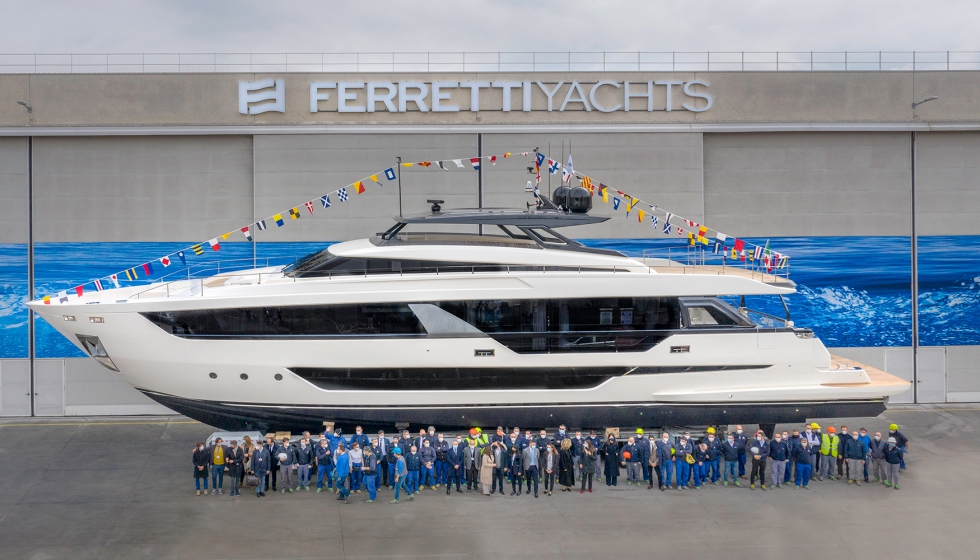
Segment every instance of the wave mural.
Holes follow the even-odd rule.
[[[785,298],[795,324],[811,328],[829,347],[911,346],[911,250],[909,237],[795,237],[773,239],[771,245],[783,253],[791,255],[791,278],[798,284],[798,292]],[[980,258],[980,237],[920,237],[920,340],[923,345],[980,345]],[[117,272],[122,268],[181,249],[186,243],[40,243],[35,245],[36,293],[55,294],[89,279]],[[27,295],[27,253],[25,245],[0,245],[0,358],[23,358],[28,356],[26,299]],[[223,244],[220,252],[207,251],[200,257],[188,256],[194,271],[224,267],[251,267],[253,245],[239,242]],[[615,249],[634,256],[665,256],[668,248],[684,250],[676,239],[595,239],[582,241],[590,246]],[[259,263],[283,264],[328,245],[330,243],[256,243],[254,250]],[[41,358],[81,357],[82,352],[41,319],[36,324],[36,353]],[[748,306],[782,317],[784,311],[777,298],[749,298]],[[157,265],[152,280],[187,275],[187,269],[178,262],[165,269]],[[766,239],[748,239],[763,245]]]

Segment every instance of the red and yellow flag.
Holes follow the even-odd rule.
[[[353,186],[357,194],[361,194],[366,191],[362,181],[358,181],[353,184]]]

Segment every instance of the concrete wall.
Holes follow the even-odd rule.
[[[921,236],[936,235],[980,235],[980,133],[974,132],[917,133],[916,192],[917,232]]]
[[[705,134],[705,155],[704,170],[706,223],[723,231],[737,232],[743,236],[810,236],[911,235],[911,200],[910,137],[908,133],[850,133],[783,133]]]
[[[248,222],[252,214],[252,140],[248,136],[128,137],[35,138],[34,223],[36,242],[132,241],[201,241]]]
[[[149,414],[153,415],[174,414],[171,410],[153,401],[120,379],[113,373],[91,358],[74,358],[65,360],[65,416],[137,414]]]
[[[0,222],[3,226],[0,230],[0,243],[27,243],[28,237],[28,140],[24,138],[0,138]]]

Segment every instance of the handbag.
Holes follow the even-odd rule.
[[[245,478],[245,485],[249,487],[256,487],[260,485],[260,480],[258,476],[253,474],[248,474]]]

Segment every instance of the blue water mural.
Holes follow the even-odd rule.
[[[772,248],[791,256],[791,276],[799,290],[785,298],[796,325],[810,327],[830,347],[883,346],[909,346],[911,342],[911,294],[910,239],[899,237],[797,237],[772,239]],[[951,345],[980,344],[980,272],[980,236],[976,237],[920,237],[920,338],[923,345]],[[39,296],[73,288],[80,283],[151,259],[155,267],[151,280],[186,277],[188,270],[177,261],[165,270],[155,259],[187,246],[183,243],[44,243],[35,245],[36,292]],[[26,246],[0,244],[0,358],[27,357],[27,313],[22,303],[26,298]],[[206,248],[203,256],[187,256],[194,274],[218,271],[219,262],[224,269],[251,267],[253,245],[239,242],[224,244],[218,253]],[[258,264],[283,264],[327,246],[328,242],[260,243],[254,246]],[[619,250],[631,255],[665,256],[667,248],[681,248],[677,240],[655,239],[582,240],[588,245]],[[37,321],[37,357],[82,357],[82,353],[43,320]],[[747,306],[779,316],[784,312],[777,298],[749,298]],[[748,239],[752,242],[765,244],[766,239]]]
[[[29,353],[28,338],[28,312],[24,304],[28,296],[28,257],[26,244],[0,244],[0,358],[27,358]]]
[[[961,345],[980,345],[980,236],[960,237],[938,237],[920,237],[918,241],[919,313],[919,332],[920,344],[930,346]]]

